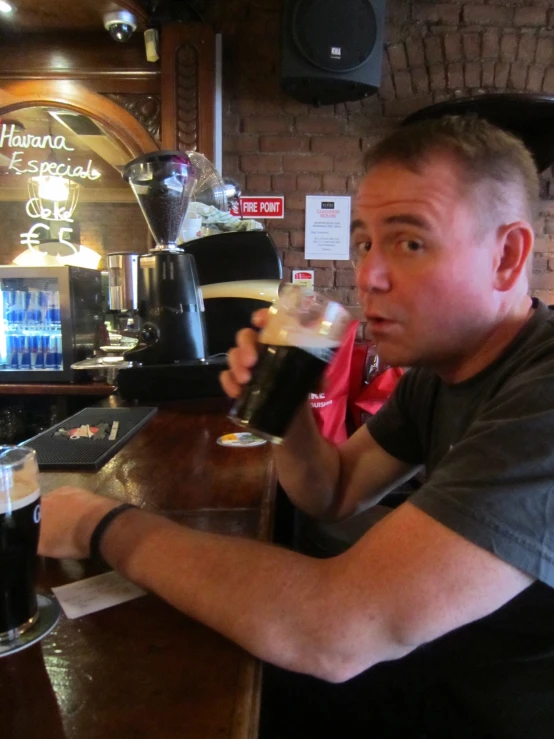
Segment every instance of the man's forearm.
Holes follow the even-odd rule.
[[[113,521],[102,539],[102,556],[128,579],[157,594],[178,609],[223,634],[256,656],[285,668],[335,681],[351,675],[352,667],[360,659],[357,639],[347,637],[348,628],[342,606],[337,600],[336,578],[343,576],[336,562],[310,558],[260,542],[194,531],[152,514],[137,510],[127,512]],[[365,634],[375,640],[375,661],[400,656],[398,645],[391,643],[376,626],[380,619],[371,619]]]
[[[317,518],[333,518],[334,514],[335,499],[340,477],[340,458],[337,448],[325,440],[320,434],[310,408],[306,404],[299,412],[286,436],[283,444],[275,447],[274,455],[280,484],[294,504],[303,511]]]

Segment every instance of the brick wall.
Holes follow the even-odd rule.
[[[314,267],[316,285],[351,306],[354,314],[360,316],[350,262],[304,261],[304,200],[307,194],[352,194],[362,173],[363,151],[413,111],[442,100],[484,92],[530,91],[554,94],[554,9],[551,0],[499,0],[435,3],[416,0],[388,0],[383,80],[378,94],[363,101],[316,108],[287,98],[279,89],[278,73],[280,0],[228,0],[220,5],[218,23],[224,42],[224,174],[238,179],[246,194],[285,194],[285,219],[266,223],[281,253],[287,278],[292,268]],[[544,194],[536,227],[537,240],[531,292],[554,304],[554,186],[550,186],[551,171],[543,174]]]

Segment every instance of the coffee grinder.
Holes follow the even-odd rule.
[[[205,372],[207,346],[204,319],[204,305],[198,280],[194,257],[178,246],[176,242],[196,179],[196,171],[185,153],[174,151],[157,151],[137,157],[125,166],[123,176],[132,188],[155,242],[149,252],[138,256],[138,311],[141,321],[138,345],[124,354],[124,359],[134,364],[120,370],[116,381],[122,397],[138,398],[156,395],[156,387],[163,387],[163,394],[167,396],[168,388],[175,384],[175,397],[184,397],[178,388],[184,382],[199,388],[191,394],[201,395],[213,393],[221,366],[212,367],[212,372]]]
[[[187,156],[179,152],[159,151],[140,156],[126,165],[123,176],[132,188],[156,243],[148,254],[139,256],[138,277],[139,312],[142,320],[138,346],[126,353],[125,359],[149,365],[180,361],[203,361],[206,355],[203,303],[198,281],[194,258],[178,247],[176,241],[188,206],[190,194],[196,179],[196,171]]]

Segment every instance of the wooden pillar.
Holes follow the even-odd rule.
[[[216,57],[215,34],[209,26],[194,23],[165,25],[161,30],[161,67],[162,79],[161,140],[162,148],[183,151],[197,151],[203,154],[213,163],[215,136],[214,128],[215,110],[215,61]]]

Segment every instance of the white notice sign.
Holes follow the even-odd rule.
[[[351,200],[350,196],[306,196],[305,252],[305,259],[315,259],[344,260],[349,259],[350,249],[350,234]]]

